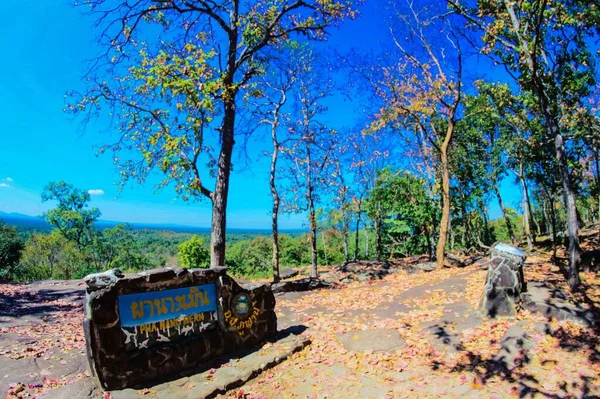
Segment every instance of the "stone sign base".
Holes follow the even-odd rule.
[[[200,269],[165,268],[131,275],[124,275],[115,270],[86,277],[86,310],[84,325],[88,354],[91,370],[105,390],[146,387],[181,376],[201,366],[206,360],[243,347],[249,347],[273,336],[276,332],[275,298],[269,285],[256,285],[246,290],[227,275],[224,268]]]
[[[481,312],[488,317],[494,318],[499,316],[510,317],[516,317],[516,306],[521,301],[520,296],[522,292],[526,290],[523,271],[523,265],[526,257],[522,251],[516,248],[503,244],[497,244],[492,249],[491,260],[489,264],[484,291],[483,298],[480,307]]]

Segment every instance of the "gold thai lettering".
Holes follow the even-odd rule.
[[[162,298],[162,300],[160,299],[154,299],[154,305],[156,308],[157,314],[160,315],[168,313],[167,308],[165,305],[165,298]]]
[[[197,299],[198,288],[194,287],[190,287],[189,293],[187,296],[189,300],[188,307],[189,308],[196,308],[198,304]]]
[[[181,310],[186,310],[188,309],[188,305],[186,301],[186,296],[184,295],[179,295],[175,298],[177,302],[177,307],[175,311],[177,312]]]
[[[211,304],[210,300],[208,296],[208,292],[206,291],[202,291],[197,293],[196,293],[195,297],[197,302],[199,298],[200,300],[200,306],[208,306]]]
[[[170,311],[171,313],[175,312],[175,300],[171,297],[167,297],[163,298],[163,306],[165,301],[170,301],[171,306],[170,307]]]
[[[150,310],[150,317],[154,316],[154,311],[153,302],[150,300],[143,300],[145,301],[140,301],[140,307],[143,307],[144,305],[148,305]]]
[[[144,314],[143,307],[138,302],[133,302],[130,307],[132,314],[132,319],[134,320],[140,318],[141,320],[144,316]]]
[[[242,336],[245,334],[244,330],[250,329],[256,321],[260,312],[260,309],[256,307],[253,307],[253,311],[250,317],[244,320],[241,320],[233,316],[231,311],[227,310],[224,314],[224,318],[227,323],[238,332],[239,335]]]

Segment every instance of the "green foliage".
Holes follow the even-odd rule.
[[[369,193],[365,206],[367,214],[370,218],[380,221],[383,232],[386,236],[387,241],[391,246],[388,252],[390,256],[429,253],[435,223],[439,210],[427,193],[425,180],[417,177],[407,172],[393,172],[388,168],[384,168],[379,174],[374,187]]]
[[[505,219],[503,217],[496,220],[490,222],[490,227],[492,234],[493,240],[494,242],[498,241],[509,242],[511,241],[508,231]],[[517,214],[517,213],[514,209],[508,208],[507,211],[513,227],[516,238],[519,240],[523,239],[522,216]]]
[[[85,249],[94,262],[97,270],[105,270],[117,268],[123,271],[134,271],[147,269],[153,267],[147,255],[143,254],[141,248],[143,248],[136,240],[133,231],[129,225],[119,224],[112,228],[106,229],[100,232],[95,232],[93,243]]]
[[[18,263],[20,258],[20,252],[23,247],[22,239],[19,236],[15,227],[7,225],[0,218],[0,278],[11,278]]]
[[[34,234],[27,240],[20,264],[14,276],[16,280],[62,279],[81,278],[85,274],[80,270],[89,270],[89,264],[86,255],[77,248],[74,242],[67,240],[59,231],[55,230],[50,234]]]
[[[47,221],[57,229],[58,229],[65,239],[74,243],[79,249],[91,243],[93,239],[93,224],[101,215],[100,211],[96,208],[86,209],[90,200],[90,196],[87,192],[77,188],[70,184],[61,181],[57,183],[52,182],[47,185],[42,193],[42,202],[50,201],[52,200],[57,201],[57,206],[49,211],[44,215]]]
[[[272,250],[272,239],[268,237],[260,236],[248,241],[239,241],[232,245],[228,251],[227,256],[227,265],[231,270],[234,275],[249,277],[265,277],[269,275],[271,270]]]
[[[204,239],[194,234],[189,240],[185,241],[179,245],[179,259],[182,267],[191,268],[208,268],[210,265],[210,252],[204,243]]]

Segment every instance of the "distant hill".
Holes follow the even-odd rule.
[[[39,217],[16,213],[7,213],[0,211],[0,219],[9,225],[13,225],[17,227],[22,230],[31,230],[43,232],[47,232],[51,230],[51,226],[43,219]]]
[[[103,220],[99,220],[96,224],[97,228],[102,229],[111,228],[119,224],[128,224],[137,230],[149,229],[150,230],[162,230],[171,231],[179,233],[204,234],[210,234],[211,229],[207,227],[188,226],[173,224],[132,223]],[[9,225],[13,225],[21,230],[30,231],[49,232],[52,228],[45,220],[39,217],[17,213],[7,213],[0,211],[0,219]],[[227,232],[233,234],[270,235],[271,229],[229,228]],[[296,234],[303,233],[304,229],[283,229],[280,233]]]

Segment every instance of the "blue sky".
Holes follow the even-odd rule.
[[[86,70],[86,60],[93,58],[97,51],[90,19],[84,17],[65,0],[7,0],[0,15],[0,45],[4,59],[0,67],[0,211],[39,215],[51,205],[40,202],[41,191],[48,182],[62,180],[84,189],[96,190],[91,203],[102,211],[102,219],[130,222],[167,223],[201,226],[210,226],[211,208],[207,201],[187,203],[175,198],[174,192],[168,188],[156,193],[151,183],[144,186],[129,184],[120,195],[115,184],[117,177],[110,156],[95,157],[95,149],[106,140],[98,131],[105,126],[90,125],[83,135],[80,122],[63,113],[64,93],[68,90],[83,88],[81,78]],[[269,213],[271,202],[268,187],[268,160],[259,156],[266,147],[263,140],[258,137],[249,147],[249,163],[232,175],[228,213],[228,228],[267,228],[271,225]],[[363,17],[356,21],[349,21],[333,31],[328,46],[344,52],[351,48],[367,51],[380,45],[386,38],[385,22],[378,8],[368,1],[368,5],[362,9]],[[351,127],[360,113],[361,99],[350,101],[339,96],[329,102],[330,111],[327,118],[334,128]],[[303,215],[281,216],[281,228],[300,228],[304,222]],[[505,183],[503,189],[508,205],[515,207],[520,199],[516,190],[511,184]],[[498,217],[497,205],[492,201],[492,217]]]

